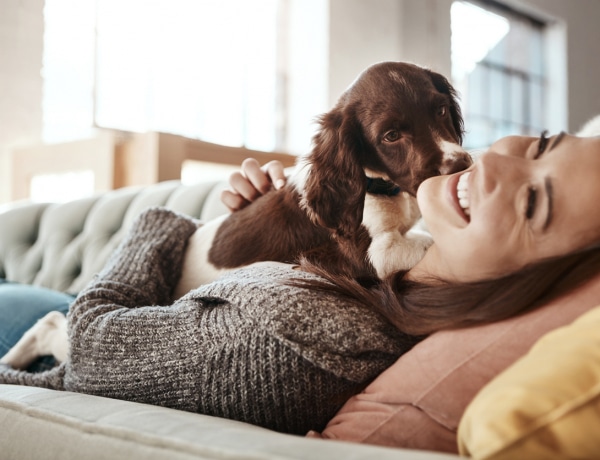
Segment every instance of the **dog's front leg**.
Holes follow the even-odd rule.
[[[368,252],[369,259],[380,279],[384,278],[395,272],[412,268],[423,256],[432,243],[432,240],[428,233],[413,228],[420,215],[415,198],[405,193],[401,193],[396,196],[366,195],[363,223],[368,230],[372,240]]]
[[[404,235],[398,232],[385,232],[375,236],[372,240],[369,250],[369,258],[376,271],[379,278],[382,279],[396,272],[403,270],[409,270],[421,260],[432,243],[431,237],[425,233],[411,230]]]

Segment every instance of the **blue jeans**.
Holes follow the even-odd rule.
[[[4,355],[21,337],[31,327],[41,318],[51,311],[59,311],[66,314],[75,297],[70,295],[44,288],[10,282],[0,279],[0,356]],[[54,365],[54,360],[49,357],[44,357],[34,364],[30,370],[35,371],[41,371]]]

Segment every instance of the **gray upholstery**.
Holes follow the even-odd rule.
[[[290,459],[325,460],[335,459],[364,460],[448,460],[458,458],[452,455],[411,450],[386,448],[335,441],[306,438],[278,433],[244,423],[136,403],[126,402],[92,396],[27,387],[0,385],[0,459],[81,460],[148,460],[152,459],[177,460],[206,459],[225,460]]]
[[[205,183],[189,186],[183,185],[176,181],[170,181],[143,188],[136,187],[120,189],[93,197],[60,204],[31,204],[19,206],[0,214],[0,278],[36,285],[74,294],[80,291],[83,287],[102,266],[121,239],[134,218],[144,209],[150,206],[166,206],[177,211],[205,220],[228,212],[220,200],[220,192],[227,185],[223,182]]]

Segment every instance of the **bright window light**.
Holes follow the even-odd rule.
[[[52,143],[87,136],[94,123],[102,127],[141,132],[150,131],[167,132],[232,146],[245,146],[259,150],[276,150],[276,141],[284,108],[286,69],[279,60],[285,59],[285,45],[278,37],[280,0],[46,0],[45,12],[44,99],[44,139]]]
[[[96,121],[100,125],[132,131],[152,130],[179,134],[221,144],[271,150],[275,148],[275,130],[277,31],[277,0],[205,0],[201,1],[179,0],[103,0],[98,4],[97,87]]]
[[[477,63],[484,59],[488,54],[508,33],[510,29],[510,22],[506,18],[467,2],[454,2],[451,7],[451,31],[452,75],[454,80],[460,81],[473,71]]]
[[[35,202],[65,202],[84,197],[91,196],[94,192],[94,173],[90,170],[85,170],[81,171],[71,171],[62,173],[37,175],[32,178],[30,188],[30,199]]]
[[[486,4],[482,7],[468,1],[455,1],[451,7],[451,33],[452,81],[460,95],[466,129],[464,147],[471,149],[485,148],[497,139],[509,135],[537,135],[545,126],[545,94],[547,86],[544,45],[545,23],[514,10],[505,9],[499,10]]]
[[[42,74],[44,83],[42,109],[43,107],[43,140],[50,143],[68,141],[88,136],[93,125],[94,44],[95,0],[45,0],[44,13],[44,48]]]

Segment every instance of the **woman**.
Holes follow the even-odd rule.
[[[51,371],[34,375],[5,368],[0,373],[0,382],[31,384],[156,404],[247,421],[282,431],[305,434],[309,429],[320,430],[346,399],[360,389],[424,335],[440,329],[492,321],[517,314],[584,281],[600,269],[596,244],[600,239],[600,216],[595,211],[595,202],[600,196],[600,138],[578,138],[562,134],[549,138],[508,137],[497,142],[466,172],[432,178],[423,183],[417,195],[424,219],[436,243],[412,270],[366,288],[352,280],[333,279],[315,267],[306,267],[335,282],[335,286],[312,273],[266,264],[250,267],[194,291],[174,303],[169,298],[179,276],[186,242],[197,226],[187,218],[156,208],[143,214],[102,273],[78,296],[69,313],[71,359]],[[251,184],[265,185],[265,177],[251,161],[246,180],[240,176],[232,178],[241,194],[225,194],[224,201],[234,209],[253,197]],[[391,328],[373,310],[387,318],[397,328]],[[280,173],[272,172],[270,176],[279,181]]]
[[[451,175],[432,178],[422,184],[417,194],[420,210],[435,243],[420,262],[408,272],[398,274],[377,288],[365,289],[352,280],[333,280],[339,287],[338,291],[357,298],[373,307],[403,331],[415,334],[428,334],[437,330],[503,319],[531,308],[575,287],[600,269],[597,262],[600,239],[600,215],[596,210],[600,189],[600,137],[576,137],[563,132],[548,139],[544,132],[540,138],[510,136],[497,141],[468,170]],[[246,165],[248,180],[239,174],[232,178],[232,185],[239,193],[226,192],[222,200],[234,211],[256,198],[257,190],[264,190],[269,183],[256,164]],[[278,181],[284,176],[280,167],[269,165],[268,173]],[[332,279],[317,267],[310,268],[326,278]],[[332,289],[327,284],[315,283],[325,289]]]

